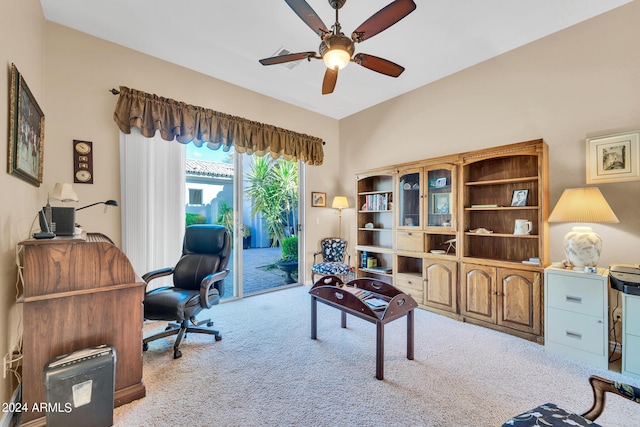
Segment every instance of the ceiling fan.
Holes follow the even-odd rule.
[[[350,38],[343,34],[338,18],[338,10],[345,4],[346,0],[328,0],[331,7],[335,9],[336,21],[330,32],[316,13],[305,0],[284,0],[293,10],[321,39],[319,50],[319,55],[312,51],[281,55],[259,60],[262,65],[272,65],[312,58],[322,59],[327,67],[322,84],[322,94],[329,94],[333,92],[337,81],[338,71],[343,68],[350,62],[354,62],[373,71],[393,77],[397,77],[404,71],[404,67],[382,58],[360,52],[354,56],[355,43],[359,43],[372,37],[390,27],[415,10],[416,6],[413,0],[396,0],[383,8],[370,17],[353,32]]]

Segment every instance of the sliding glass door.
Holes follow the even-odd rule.
[[[229,265],[231,273],[225,281],[225,289],[223,300],[227,300],[278,289],[298,284],[298,250],[299,209],[298,196],[300,184],[298,162],[287,162],[280,159],[274,160],[268,155],[261,157],[236,153],[232,150],[228,153],[188,144],[186,166],[186,207],[187,223],[209,223],[225,225],[233,235],[233,251]],[[292,247],[294,252],[283,261],[283,249],[290,252]]]

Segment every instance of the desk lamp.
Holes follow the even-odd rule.
[[[335,196],[332,203],[332,208],[337,209],[338,209],[339,221],[339,237],[341,237],[341,229],[342,213],[342,209],[349,208],[349,206],[348,201],[346,196]]]
[[[108,206],[118,206],[118,205],[117,201],[113,200],[106,200],[108,201],[100,202],[96,202],[80,208],[77,208],[76,211],[82,210],[83,209],[100,204],[104,204],[105,206],[105,213],[106,211]]]
[[[618,219],[597,187],[585,187],[583,188],[573,188],[565,189],[548,219],[549,222],[606,223],[619,223]],[[585,267],[596,267],[600,257],[602,246],[602,238],[588,226],[575,226],[564,237],[564,247],[566,258],[577,270],[581,270]]]

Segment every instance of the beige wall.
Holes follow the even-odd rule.
[[[16,341],[17,331],[17,311],[21,307],[15,305],[16,293],[15,289],[16,277],[15,252],[17,243],[26,238],[37,209],[47,197],[45,187],[37,187],[7,173],[8,111],[8,93],[11,64],[15,63],[39,105],[46,114],[47,108],[45,89],[45,47],[44,43],[45,25],[44,17],[38,0],[0,1],[0,58],[3,62],[5,71],[0,74],[0,134],[3,135],[0,151],[0,162],[4,171],[0,175],[0,268],[0,340],[0,356],[4,356]],[[0,402],[7,402],[14,389],[13,375],[9,374],[6,379],[0,379]]]
[[[341,164],[342,182],[351,183],[355,172],[371,168],[534,139],[542,138],[549,144],[549,162],[550,206],[554,207],[564,188],[585,186],[585,138],[640,129],[640,27],[636,24],[640,11],[640,0],[478,65],[347,118],[340,121]],[[613,261],[640,263],[640,181],[599,185],[620,220],[620,224],[602,224],[593,226],[603,239],[602,267]],[[562,242],[564,234],[571,229],[570,224],[551,224],[550,229],[550,259],[555,262],[563,259]],[[350,241],[356,240],[353,226],[350,231]],[[350,184],[345,189],[354,192]]]
[[[552,206],[566,187],[585,185],[585,137],[640,129],[640,55],[640,31],[634,18],[640,15],[639,1],[340,121],[321,116],[54,24],[44,22],[38,0],[0,2],[0,56],[8,69],[13,61],[24,75],[46,115],[46,133],[44,183],[39,189],[6,173],[0,175],[3,202],[0,206],[0,353],[5,354],[9,346],[8,332],[15,327],[10,317],[16,275],[14,261],[16,243],[23,238],[35,214],[56,182],[72,182],[72,139],[94,141],[95,185],[75,185],[81,204],[112,198],[119,199],[118,135],[112,116],[116,98],[107,90],[122,85],[325,138],[325,165],[308,168],[306,195],[311,191],[327,191],[329,203],[335,194],[349,194],[353,203],[355,172],[364,169],[543,137],[550,146],[550,193]],[[640,245],[640,182],[601,185],[603,191],[622,223],[596,226],[604,240],[603,266],[612,261],[640,262],[637,249]],[[306,201],[307,258],[315,250],[320,237],[337,233],[337,219],[332,209],[310,208]],[[116,208],[107,213],[82,211],[77,220],[87,229],[103,232],[120,241],[120,214]],[[560,224],[550,227],[551,259],[562,259],[561,240],[569,225]],[[344,212],[343,231],[355,243],[354,208]],[[6,129],[7,91],[0,91],[0,128]],[[5,378],[0,389],[0,400],[7,401],[14,386]],[[0,79],[8,87],[6,72]],[[2,149],[2,160],[6,165],[6,150]]]

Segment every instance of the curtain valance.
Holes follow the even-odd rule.
[[[200,147],[206,142],[207,148],[229,151],[232,145],[239,153],[263,155],[269,152],[274,159],[281,156],[286,159],[300,160],[311,165],[320,165],[323,161],[323,144],[320,138],[303,134],[200,107],[194,106],[159,96],[120,86],[120,92],[114,114],[114,120],[123,133],[130,134],[132,127],[138,127],[144,137],[153,137],[158,129],[162,138],[169,141],[174,140],[184,144],[191,142]]]

